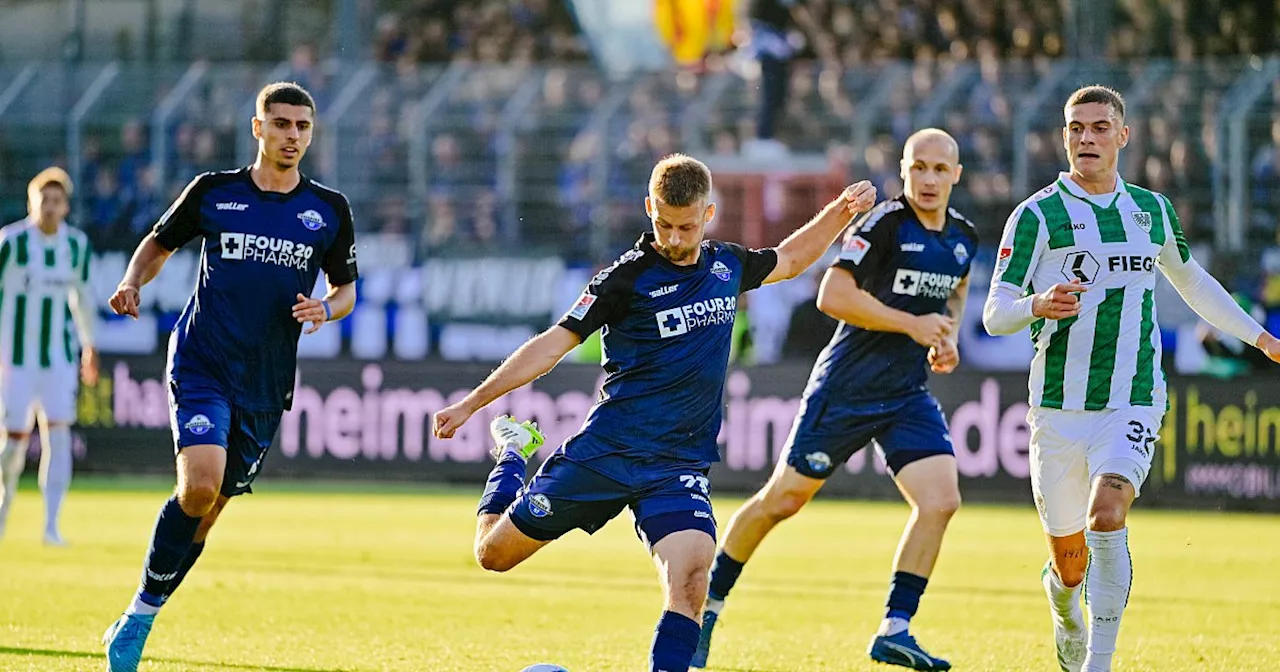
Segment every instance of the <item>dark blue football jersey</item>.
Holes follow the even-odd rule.
[[[299,293],[309,297],[322,269],[334,287],[354,282],[358,277],[352,215],[344,195],[304,177],[291,193],[262,192],[251,179],[248,167],[239,170],[203,174],[194,179],[154,227],[155,240],[163,247],[174,251],[192,239],[201,238],[202,256],[195,290],[174,328],[169,344],[169,376],[180,387],[185,379],[217,382],[234,404],[247,410],[263,411],[285,409],[291,405],[296,369],[297,343],[303,326],[293,318],[291,310]]]
[[[839,258],[832,266],[850,271],[860,287],[889,307],[917,315],[946,312],[946,303],[962,279],[967,276],[979,241],[974,225],[953,209],[949,209],[944,229],[935,232],[923,227],[903,195],[883,202],[865,215],[846,233]],[[925,390],[928,375],[927,350],[904,334],[866,330],[841,321],[816,362],[810,378],[808,395],[821,390],[835,394],[838,399],[876,401]]]
[[[559,324],[584,339],[601,327],[605,376],[600,398],[590,411],[580,432],[567,442],[566,456],[580,462],[607,455],[619,455],[646,460],[660,459],[708,465],[719,459],[716,441],[721,425],[723,396],[738,295],[760,286],[778,262],[774,249],[750,250],[731,242],[703,241],[697,264],[678,267],[653,249],[650,231],[612,265],[597,274]],[[608,474],[625,482],[626,474]]]

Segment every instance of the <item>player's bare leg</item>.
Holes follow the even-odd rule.
[[[39,486],[45,503],[46,513],[46,525],[44,533],[44,544],[54,546],[65,546],[66,542],[61,536],[59,526],[60,513],[72,480],[73,461],[69,423],[49,420],[41,423],[41,460],[39,474]]]
[[[474,550],[476,559],[482,568],[489,571],[500,572],[508,571],[527,559],[550,542],[537,540],[527,536],[517,528],[508,515],[504,514],[483,514],[478,517],[477,530]]]
[[[1132,578],[1132,566],[1127,537],[1126,518],[1137,492],[1129,479],[1115,473],[1102,473],[1093,481],[1089,504],[1088,525],[1085,535],[1091,556],[1086,572],[1085,595],[1090,614],[1088,650],[1083,669],[1087,672],[1103,672],[1111,669],[1111,660],[1115,650],[1122,615],[1127,604]]]
[[[715,554],[716,546],[714,538],[702,530],[686,529],[669,534],[653,545],[652,552],[663,588],[665,610],[657,627],[651,653],[651,670],[667,672],[686,672],[689,668],[699,640],[700,620],[708,584],[708,572]]]
[[[797,472],[794,467],[780,460],[766,485],[736,511],[731,519],[722,543],[722,551],[731,558],[741,563],[747,562],[764,539],[778,524],[799,512],[821,488],[825,481],[805,476]]]
[[[29,433],[20,431],[8,430],[2,447],[0,447],[0,539],[4,536],[7,520],[17,489],[18,482],[25,466],[27,448],[29,440]]]
[[[898,470],[894,479],[912,511],[896,552],[893,577],[883,622],[869,649],[871,657],[877,661],[923,670],[950,670],[950,663],[929,654],[917,644],[909,632],[909,621],[915,614],[939,553],[948,523],[959,508],[961,503],[955,459],[953,455],[935,455],[909,463]]]
[[[794,515],[809,502],[824,484],[823,480],[802,475],[784,460],[780,460],[766,485],[748,500],[734,513],[722,538],[720,551],[716,556],[712,569],[699,642],[693,661],[694,667],[705,667],[709,653],[710,639],[729,592],[735,584],[745,564],[772,529],[781,522]]]
[[[225,505],[227,498],[220,494],[226,463],[226,449],[217,445],[195,445],[182,448],[177,457],[177,483],[174,493],[161,509],[150,544],[139,589],[125,613],[104,633],[103,640],[107,650],[108,669],[112,672],[134,672],[137,668],[156,615],[199,556],[203,548],[203,536],[197,543],[197,536],[203,527],[205,536]]]
[[[515,567],[549,542],[533,539],[518,529],[506,512],[523,487],[527,461],[543,444],[544,438],[534,422],[519,423],[509,416],[503,415],[493,418],[489,430],[495,442],[493,454],[497,462],[489,477],[479,508],[474,549],[476,559],[482,568],[490,571],[503,572]]]

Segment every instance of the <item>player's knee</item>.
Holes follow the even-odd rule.
[[[1095,502],[1090,511],[1088,521],[1088,529],[1101,532],[1108,532],[1122,529],[1126,525],[1127,510],[1121,503]]]
[[[791,517],[798,513],[810,499],[807,493],[795,490],[781,489],[768,491],[762,499],[763,511],[765,516],[772,522],[776,523]]]
[[[944,521],[948,521],[960,509],[962,501],[958,489],[948,492],[944,491],[931,494],[927,497],[916,502],[917,516]]]
[[[510,554],[505,552],[499,547],[493,544],[481,543],[475,547],[475,558],[480,567],[487,571],[500,573],[508,571],[518,565],[518,560]]]
[[[182,489],[177,493],[179,504],[185,514],[192,517],[203,518],[213,510],[217,502],[219,494],[217,484],[203,482],[189,482],[183,484]]]

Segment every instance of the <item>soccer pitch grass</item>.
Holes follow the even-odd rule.
[[[470,557],[477,491],[291,484],[267,481],[226,509],[200,562],[155,624],[142,671],[255,670],[310,672],[379,670],[515,672],[534,662],[556,662],[575,672],[644,670],[661,597],[653,569],[625,514],[594,536],[572,533],[506,575],[488,575]],[[891,558],[908,509],[903,504],[819,500],[772,534],[743,575],[717,630],[710,669],[720,671],[891,670],[866,659],[865,647],[882,614]],[[1121,634],[1116,670],[1273,670],[1280,648],[1279,516],[1150,511],[1139,507],[1130,521],[1136,583]],[[63,529],[73,547],[49,550],[38,543],[43,508],[31,482],[20,494],[0,554],[0,671],[101,670],[103,663],[98,639],[132,595],[148,535],[168,484],[162,481],[78,480],[68,502]],[[956,517],[913,629],[925,645],[961,670],[1055,670],[1047,608],[1038,579],[1046,552],[1033,509],[971,505]],[[724,524],[741,499],[722,497],[714,502]]]

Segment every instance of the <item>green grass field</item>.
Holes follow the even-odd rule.
[[[575,532],[507,575],[488,575],[474,565],[470,552],[476,492],[303,486],[266,481],[258,494],[235,501],[224,514],[199,565],[160,616],[141,669],[151,671],[261,670],[311,672],[345,670],[516,671],[533,662],[556,662],[576,672],[642,670],[661,601],[653,570],[625,515],[592,538]],[[709,669],[723,671],[890,670],[865,659],[865,646],[882,613],[891,556],[907,511],[904,505],[820,501],[776,531],[745,572],[719,627]],[[1279,516],[1139,511],[1131,519],[1136,582],[1121,634],[1118,670],[1273,670],[1280,646]],[[160,481],[117,483],[80,479],[68,503],[63,530],[74,547],[48,550],[38,542],[43,508],[30,483],[21,493],[0,550],[0,671],[101,670],[99,635],[124,607],[136,584],[143,551],[167,484]],[[1033,509],[971,506],[960,511],[913,628],[927,646],[963,670],[1053,670],[1050,624],[1038,579],[1045,552]],[[718,498],[719,517],[725,522],[740,499]]]

